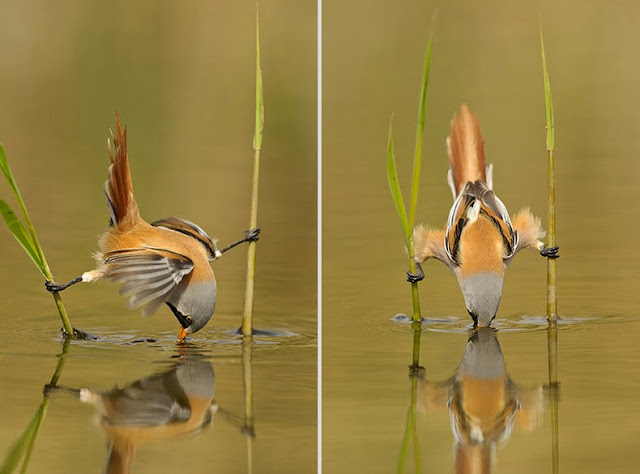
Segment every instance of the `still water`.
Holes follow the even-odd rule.
[[[314,472],[316,465],[316,349],[316,72],[315,5],[311,2],[261,4],[262,60],[266,114],[261,168],[259,224],[263,231],[257,250],[255,327],[278,332],[245,345],[232,333],[241,323],[247,248],[234,249],[212,265],[218,281],[218,304],[213,319],[184,346],[175,345],[178,323],[166,307],[146,319],[127,309],[114,284],[77,285],[62,294],[72,325],[95,336],[95,340],[61,343],[58,314],[41,277],[3,225],[0,229],[0,320],[6,332],[0,352],[0,464],[40,412],[42,421],[26,472],[53,473],[119,471],[144,472]],[[255,2],[191,2],[187,5],[151,1],[110,3],[74,1],[55,6],[46,2],[2,4],[0,12],[7,25],[0,32],[2,73],[0,77],[0,137],[56,278],[64,282],[93,267],[91,255],[109,219],[102,189],[107,171],[106,139],[117,109],[128,128],[128,142],[134,187],[141,213],[148,221],[174,215],[196,222],[223,246],[241,238],[249,219],[255,79]],[[0,196],[14,204],[4,180],[0,185]]]
[[[640,11],[636,3],[536,2],[532,3],[455,1],[437,5],[430,1],[370,2],[365,15],[359,6],[325,2],[324,7],[323,371],[323,464],[325,473],[462,472],[472,464],[478,472],[553,473],[554,404],[557,408],[557,447],[559,472],[567,473],[636,473],[640,458],[636,443],[640,428],[638,323],[639,252],[637,244],[640,160],[638,83],[640,76],[637,21]],[[546,222],[546,166],[543,92],[537,19],[542,15],[556,114],[556,145],[559,311],[564,319],[557,332],[558,385],[549,384],[549,354],[545,321],[545,262],[536,252],[521,252],[508,269],[495,332],[473,333],[455,277],[438,261],[428,261],[420,288],[423,316],[420,363],[426,369],[413,386],[407,369],[412,357],[412,326],[397,321],[398,313],[411,314],[411,297],[400,225],[389,193],[385,165],[388,121],[394,111],[395,146],[401,184],[408,191],[421,70],[432,14],[439,7],[433,55],[417,221],[443,227],[452,201],[446,181],[447,159],[444,145],[452,115],[464,101],[478,114],[488,160],[494,164],[494,187],[512,214],[526,204]],[[418,443],[402,446],[406,431]],[[413,397],[415,417],[407,424]]]

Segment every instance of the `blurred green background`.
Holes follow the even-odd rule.
[[[149,220],[175,215],[196,222],[223,246],[236,240],[248,226],[255,99],[255,2],[85,1],[44,2],[35,1],[0,4],[4,26],[0,31],[1,64],[0,87],[0,137],[56,278],[64,282],[93,267],[91,255],[109,219],[102,190],[107,171],[106,139],[117,109],[129,132],[129,151],[134,187],[142,216]],[[255,327],[292,332],[293,336],[260,339],[253,360],[256,437],[253,461],[256,472],[311,472],[316,465],[316,3],[269,1],[260,5],[263,74],[266,119],[261,168],[259,224],[263,231],[257,252]],[[0,352],[0,407],[4,413],[0,437],[0,457],[20,434],[41,399],[42,385],[48,382],[60,351],[58,314],[40,276],[5,228],[0,229],[0,296],[4,304],[0,319],[8,334]],[[177,321],[166,307],[147,320],[127,309],[115,286],[104,284],[78,286],[62,295],[73,325],[101,337],[100,342],[72,343],[60,383],[70,386],[105,389],[149,375],[173,356]],[[243,411],[239,344],[227,331],[240,326],[247,250],[238,248],[213,265],[219,288],[217,311],[209,325],[192,339],[206,351],[216,370],[218,404],[239,415]],[[92,410],[63,395],[53,401],[30,466],[31,472],[88,472],[100,469],[106,453],[104,437],[92,419]],[[186,461],[190,472],[211,472],[211,465],[224,472],[245,472],[246,439],[228,423],[219,420],[196,440],[198,448],[183,445],[172,459]],[[156,472],[169,467],[174,440],[140,449],[134,472]],[[156,344],[133,347],[121,344],[141,336],[160,339]],[[0,195],[14,206],[8,186],[1,184]],[[64,458],[72,454],[77,466],[64,465]]]
[[[479,116],[488,161],[494,164],[494,190],[513,214],[526,204],[546,222],[546,167],[544,102],[538,24],[542,17],[556,116],[557,235],[561,257],[558,263],[559,312],[572,323],[561,326],[559,335],[560,401],[560,464],[562,472],[632,472],[640,460],[633,441],[640,430],[637,367],[639,257],[637,244],[640,161],[639,124],[639,6],[632,2],[473,2],[372,1],[365,3],[325,2],[323,12],[323,181],[323,472],[394,472],[404,432],[409,393],[407,366],[411,361],[411,328],[390,321],[395,314],[412,312],[401,228],[388,190],[385,161],[388,122],[393,112],[399,178],[408,200],[415,126],[424,53],[434,11],[438,9],[429,92],[421,186],[416,221],[443,227],[452,201],[446,178],[448,166],[445,143],[452,115],[464,101]],[[545,313],[545,262],[534,252],[522,252],[510,266],[496,323],[507,369],[517,384],[535,385],[547,382],[547,346],[542,317]],[[470,321],[454,275],[438,261],[428,261],[420,288],[423,317],[442,320],[425,326],[421,360],[429,380],[445,380],[453,374],[463,355]],[[498,472],[551,472],[550,418],[546,407],[541,425],[531,433],[514,431],[498,451]],[[452,472],[452,435],[447,410],[417,417],[423,472]]]

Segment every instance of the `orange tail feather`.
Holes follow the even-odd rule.
[[[463,104],[460,109],[460,115],[454,114],[450,126],[450,134],[447,140],[447,148],[456,196],[461,192],[467,182],[474,182],[479,179],[486,182],[484,142],[476,115],[470,112],[466,104]]]
[[[108,141],[108,148],[110,160],[109,172],[109,176],[105,184],[104,189],[111,218],[111,225],[130,227],[138,220],[139,216],[137,204],[134,196],[127,151],[127,130],[122,128],[118,114],[116,112],[116,137],[111,131],[111,140]]]

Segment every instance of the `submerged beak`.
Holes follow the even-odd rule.
[[[183,342],[186,338],[188,334],[188,332],[184,327],[180,326],[179,331],[178,338],[178,342]]]

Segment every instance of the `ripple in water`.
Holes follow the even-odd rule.
[[[505,332],[537,332],[546,330],[548,326],[547,316],[537,315],[523,315],[513,319],[497,319],[492,322],[491,326],[498,331]],[[421,322],[421,330],[426,331],[445,333],[464,333],[474,328],[469,318],[460,318],[452,316],[445,318],[423,318]],[[577,329],[584,327],[592,326],[593,324],[606,321],[608,323],[615,322],[626,319],[618,314],[604,317],[592,317],[588,316],[580,317],[561,317],[557,322],[559,330]],[[412,319],[405,314],[400,313],[391,318],[393,322],[397,323],[399,327],[408,326],[412,323]]]

